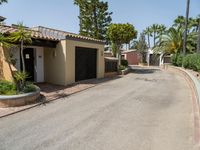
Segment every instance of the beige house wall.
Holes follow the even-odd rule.
[[[66,69],[66,84],[70,84],[75,82],[75,48],[78,47],[92,48],[97,49],[97,78],[103,78],[104,76],[105,69],[104,68],[105,64],[104,63],[104,46],[103,44],[99,44],[90,42],[87,42],[75,40],[66,40],[66,45],[67,43],[66,50]]]
[[[104,76],[105,69],[103,68],[105,67],[104,60],[104,46],[105,45],[96,43],[78,40],[62,40],[58,43],[56,48],[44,48],[44,81],[50,83],[61,85],[67,85],[75,82],[75,48],[77,47],[81,47],[97,49],[97,78],[103,78]],[[8,63],[5,60],[5,55],[7,55],[7,51],[0,47],[0,79],[2,78],[6,80],[12,80],[12,77]]]
[[[75,82],[75,48],[78,47],[92,48],[97,49],[97,78],[103,78],[104,76],[104,49],[104,45],[90,42],[79,41],[75,40],[62,40],[57,46],[55,49],[45,48],[44,51],[44,77],[46,82],[62,85],[67,85]]]
[[[66,73],[65,75],[66,61],[66,42],[67,41],[63,40],[58,43],[56,48],[44,48],[44,78],[45,82],[47,82],[55,84],[64,85],[66,84],[65,79]]]

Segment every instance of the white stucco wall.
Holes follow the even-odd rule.
[[[29,48],[33,48],[34,50],[34,78],[35,82],[44,82],[44,48],[42,47],[27,47]],[[13,56],[16,60],[16,64],[15,66],[17,70],[20,70],[20,52],[19,48],[12,48],[11,53],[12,51]]]
[[[36,47],[35,50],[35,68],[34,66],[35,70],[35,81],[38,82],[44,82],[44,48],[42,47]]]

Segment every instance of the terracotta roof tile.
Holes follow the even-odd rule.
[[[49,28],[41,26],[37,26],[39,27],[28,28],[27,30],[31,31],[32,37],[32,38],[41,39],[57,41],[64,39],[66,39],[66,37],[69,37],[74,38],[87,40],[92,41],[103,43],[104,43],[104,41],[96,39],[90,37],[82,36],[78,34],[68,32],[54,29]],[[14,32],[18,31],[17,30],[17,28],[12,26],[2,25],[0,25],[0,33],[4,34],[8,34]]]

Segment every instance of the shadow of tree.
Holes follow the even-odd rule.
[[[150,74],[160,71],[160,69],[152,68],[138,68],[134,69],[132,68],[130,72],[130,73],[141,74]]]

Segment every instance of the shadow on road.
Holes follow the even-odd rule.
[[[158,68],[131,68],[131,69],[130,73],[141,74],[151,74],[155,72],[160,71],[160,69]]]
[[[115,77],[111,77],[99,79],[91,79],[78,82],[74,83],[70,85],[65,86],[52,84],[48,83],[40,83],[36,85],[39,86],[41,90],[41,97],[39,101],[45,104],[57,99],[65,97],[67,97],[78,92],[83,91],[90,88],[95,86],[99,84],[111,81],[121,78],[121,76],[113,76]]]

